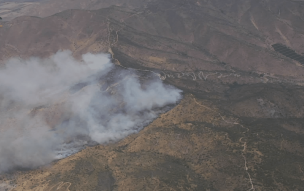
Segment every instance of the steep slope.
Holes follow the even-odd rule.
[[[11,20],[17,17],[24,16],[28,16],[45,17],[50,16],[59,12],[71,9],[78,9],[95,10],[108,7],[115,5],[116,6],[123,6],[131,8],[136,8],[143,7],[146,3],[152,1],[150,0],[141,1],[137,0],[130,0],[126,1],[116,0],[92,0],[88,1],[74,0],[13,0],[9,2],[4,0],[0,2],[0,13],[1,17],[5,20]]]
[[[282,35],[272,35],[271,41],[266,37],[265,33],[278,34],[270,30],[276,27],[270,26],[260,32],[241,24],[227,16],[210,8],[207,4],[200,5],[170,0],[172,1],[149,3],[146,8],[141,11],[134,11],[117,7],[113,7],[96,11],[69,10],[44,19],[29,17],[22,17],[6,24],[0,32],[2,37],[1,48],[3,53],[0,58],[4,59],[12,55],[38,55],[43,56],[51,54],[60,49],[70,49],[79,54],[89,51],[104,51],[111,47],[113,52],[118,58],[122,56],[134,59],[133,64],[141,65],[142,67],[153,68],[175,72],[195,72],[222,71],[227,75],[242,75],[239,81],[252,80],[253,76],[248,80],[248,72],[255,73],[259,75],[268,75],[268,80],[283,80],[286,76],[290,80],[302,80],[303,68],[296,62],[275,52],[272,47],[272,43],[281,42],[286,38],[294,46],[289,46],[297,51],[300,45],[302,32],[295,26],[291,25],[299,37],[292,34],[288,35],[281,31]],[[229,81],[238,81],[236,78]],[[289,27],[286,23],[283,27]],[[182,62],[187,64],[179,64]]]
[[[152,0],[129,0],[125,1],[117,0],[92,0],[88,1],[74,0],[66,0],[62,1],[58,0],[49,0],[44,2],[43,2],[32,7],[32,9],[28,11],[27,15],[29,15],[41,17],[46,17],[54,14],[60,12],[70,9],[78,9],[95,10],[112,6],[122,6],[132,8],[138,8],[143,7],[147,2],[154,1]]]
[[[10,20],[17,17],[22,16],[28,13],[31,8],[35,5],[39,3],[35,2],[29,2],[9,1],[11,2],[4,1],[0,1],[0,12],[1,18],[3,18],[5,20]]]
[[[251,0],[224,0],[206,1],[159,0],[144,4],[137,9],[121,6],[89,11],[79,10],[68,10],[46,18],[22,17],[5,23],[0,30],[0,58],[4,60],[13,56],[24,58],[35,56],[47,57],[61,49],[71,49],[76,57],[87,52],[110,52],[116,65],[157,72],[165,82],[184,90],[184,99],[177,107],[160,117],[138,134],[114,144],[89,148],[71,157],[55,163],[52,167],[26,172],[19,172],[15,178],[6,177],[2,180],[16,180],[10,184],[18,186],[13,190],[169,190],[303,190],[303,143],[303,101],[303,65],[275,51],[271,45],[278,43],[283,44],[301,55],[303,51],[303,2],[282,0],[255,1]]]
[[[304,119],[268,119],[244,118],[238,123],[238,119],[220,114],[220,110],[213,105],[208,99],[198,99],[188,94],[179,105],[168,113],[161,116],[138,134],[130,136],[126,139],[116,144],[88,148],[70,157],[54,163],[51,168],[42,168],[34,171],[18,173],[14,182],[17,186],[14,190],[159,190],[267,190],[303,190],[302,180],[303,176],[301,169],[303,165],[303,134],[301,128]]]

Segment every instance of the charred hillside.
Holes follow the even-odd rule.
[[[175,108],[162,115],[137,134],[133,134],[120,142],[107,145],[88,148],[72,156],[54,163],[53,167],[19,173],[14,179],[15,190],[51,189],[73,190],[303,190],[304,151],[303,147],[304,103],[303,80],[304,70],[301,63],[276,51],[273,45],[278,44],[288,48],[298,55],[302,55],[304,38],[304,3],[300,1],[274,0],[202,0],[196,1],[172,0],[143,2],[139,5],[136,1],[123,4],[119,3],[109,7],[96,10],[80,10],[80,6],[44,18],[34,17],[21,17],[5,22],[0,30],[0,58],[3,62],[11,57],[28,58],[32,56],[47,57],[63,49],[70,49],[76,58],[87,52],[95,53],[106,52],[112,54],[112,60],[116,65],[141,71],[153,71],[166,83],[183,90],[184,98]],[[132,2],[138,6],[134,8]]]

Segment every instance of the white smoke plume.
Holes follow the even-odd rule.
[[[181,99],[181,91],[171,86],[163,84],[160,79],[148,73],[142,74],[132,70],[123,69],[111,63],[108,54],[84,54],[81,61],[74,59],[70,51],[61,51],[47,59],[31,58],[27,60],[22,60],[15,58],[8,60],[0,69],[0,173],[17,168],[34,168],[49,163],[54,160],[68,156],[80,150],[87,144],[101,144],[119,140],[142,129],[145,125],[155,119],[165,106],[175,103]]]

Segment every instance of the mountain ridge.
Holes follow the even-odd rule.
[[[153,71],[166,83],[176,86],[184,91],[184,97],[180,104],[167,113],[163,114],[140,132],[116,143],[88,148],[68,158],[59,161],[48,167],[26,172],[18,172],[12,184],[16,186],[14,190],[161,190],[302,190],[304,186],[302,169],[304,165],[303,134],[304,114],[303,99],[303,65],[275,51],[271,45],[278,43],[283,44],[299,54],[303,53],[304,15],[304,6],[302,2],[291,2],[286,0],[244,1],[235,0],[195,1],[170,0],[166,1],[155,0],[134,8],[127,6],[113,6],[97,10],[67,10],[45,18],[29,17],[20,17],[4,23],[4,27],[0,29],[0,59],[3,61],[12,57],[28,58],[32,56],[47,57],[62,49],[70,49],[78,60],[82,54],[89,52],[95,53],[104,52],[111,53],[114,64],[138,70]]]

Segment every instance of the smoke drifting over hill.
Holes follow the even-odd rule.
[[[120,68],[111,63],[108,55],[102,54],[84,54],[81,61],[74,60],[70,51],[63,51],[56,54],[47,59],[32,58],[27,60],[22,60],[15,58],[8,60],[0,70],[0,173],[15,168],[32,168],[46,164],[57,158],[62,158],[78,151],[86,144],[97,143],[106,143],[118,140],[130,134],[138,132],[143,126],[155,118],[161,112],[161,108],[169,104],[174,104],[181,99],[181,91],[171,86],[163,84],[158,77],[148,74],[142,75],[134,71]]]

